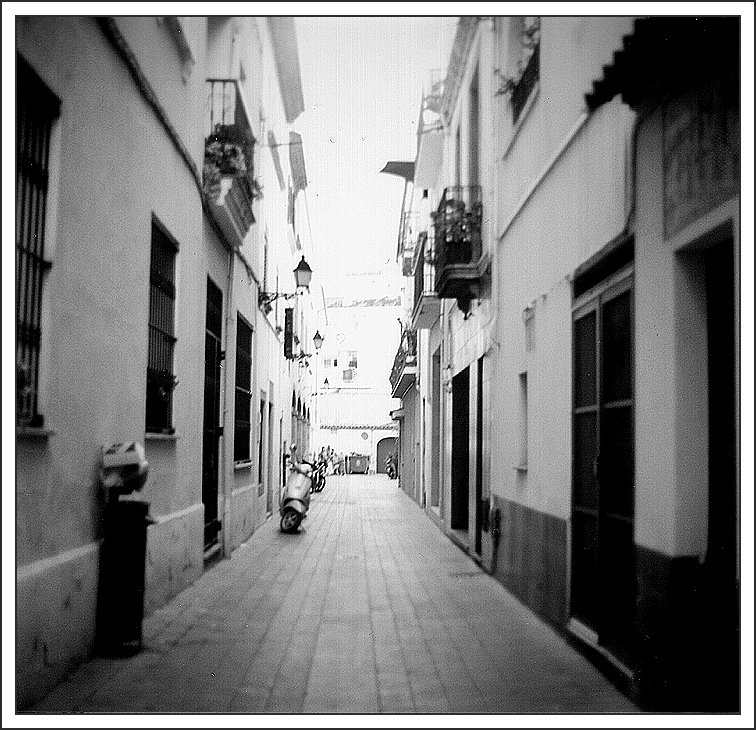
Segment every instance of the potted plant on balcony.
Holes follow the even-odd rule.
[[[203,169],[203,184],[206,194],[215,199],[220,193],[220,182],[222,177],[234,177],[243,181],[247,192],[253,200],[257,199],[262,197],[262,188],[257,179],[253,177],[247,163],[248,159],[252,159],[252,146],[220,139],[216,135],[208,138],[205,148],[205,155]]]

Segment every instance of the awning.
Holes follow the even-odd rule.
[[[302,86],[294,17],[284,17],[271,17],[267,18],[273,49],[273,53],[287,122],[292,123],[305,109]]]
[[[643,18],[636,20],[631,34],[623,38],[622,48],[614,53],[613,63],[603,66],[603,76],[594,82],[592,91],[585,96],[588,109],[593,110],[620,94],[623,102],[636,109],[645,101],[653,98],[670,83],[684,80],[699,81],[703,77],[721,76],[722,72],[736,73],[739,66],[739,17],[699,17],[675,16]]]
[[[386,163],[385,167],[379,172],[395,175],[403,178],[409,182],[413,182],[415,167],[415,163],[410,161],[391,161]]]
[[[268,131],[267,139],[268,147],[270,148],[276,174],[281,191],[285,189],[285,181],[281,164],[277,141],[273,130]]]

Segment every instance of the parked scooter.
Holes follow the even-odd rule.
[[[395,479],[397,475],[395,461],[393,455],[388,455],[386,458],[386,472],[390,480],[391,479]]]
[[[320,492],[324,489],[326,481],[326,469],[327,465],[325,461],[317,461],[314,465],[312,472],[312,492]]]
[[[306,462],[298,463],[292,458],[289,463],[289,473],[286,486],[283,492],[279,511],[281,515],[280,528],[282,532],[289,533],[296,532],[302,521],[306,518],[310,503],[310,494],[313,482],[312,477],[312,465]]]

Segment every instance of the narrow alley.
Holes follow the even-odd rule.
[[[381,474],[329,477],[324,492],[314,495],[309,517],[297,535],[282,534],[274,515],[241,548],[202,575],[195,583],[144,620],[144,650],[129,659],[95,659],[83,665],[29,712],[38,713],[100,712],[383,713],[630,713],[639,711],[603,675],[444,536],[393,481]]]
[[[77,4],[3,3],[5,64],[15,89],[6,131],[15,159],[15,246],[4,246],[7,292],[15,287],[15,340],[8,336],[3,381],[15,379],[15,448],[3,475],[6,567],[5,707],[11,723],[56,723],[60,712],[97,724],[101,715],[134,714],[214,714],[267,715],[274,724],[289,716],[364,715],[409,725],[417,713],[436,726],[497,714],[595,716],[630,725],[677,713],[753,728],[752,409],[752,349],[741,340],[752,327],[753,221],[742,213],[741,182],[752,183],[750,145],[753,4],[700,4],[695,16],[634,4],[586,15],[424,15],[433,5],[335,5],[344,15],[290,15],[300,4],[228,6],[272,15],[148,15],[149,9],[117,3],[85,16]]]

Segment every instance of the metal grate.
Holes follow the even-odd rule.
[[[44,246],[50,137],[52,125],[59,114],[60,103],[24,60],[17,56],[17,176],[16,199],[16,274],[17,350],[17,418],[19,424],[41,427],[44,421],[38,409],[41,304],[44,275],[49,266],[44,257]]]
[[[148,330],[148,353],[146,411],[146,430],[150,432],[171,432],[173,390],[175,380],[173,370],[173,356],[176,339],[174,331],[175,303],[175,267],[176,249],[172,241],[157,223],[153,220],[151,249],[149,317]]]

